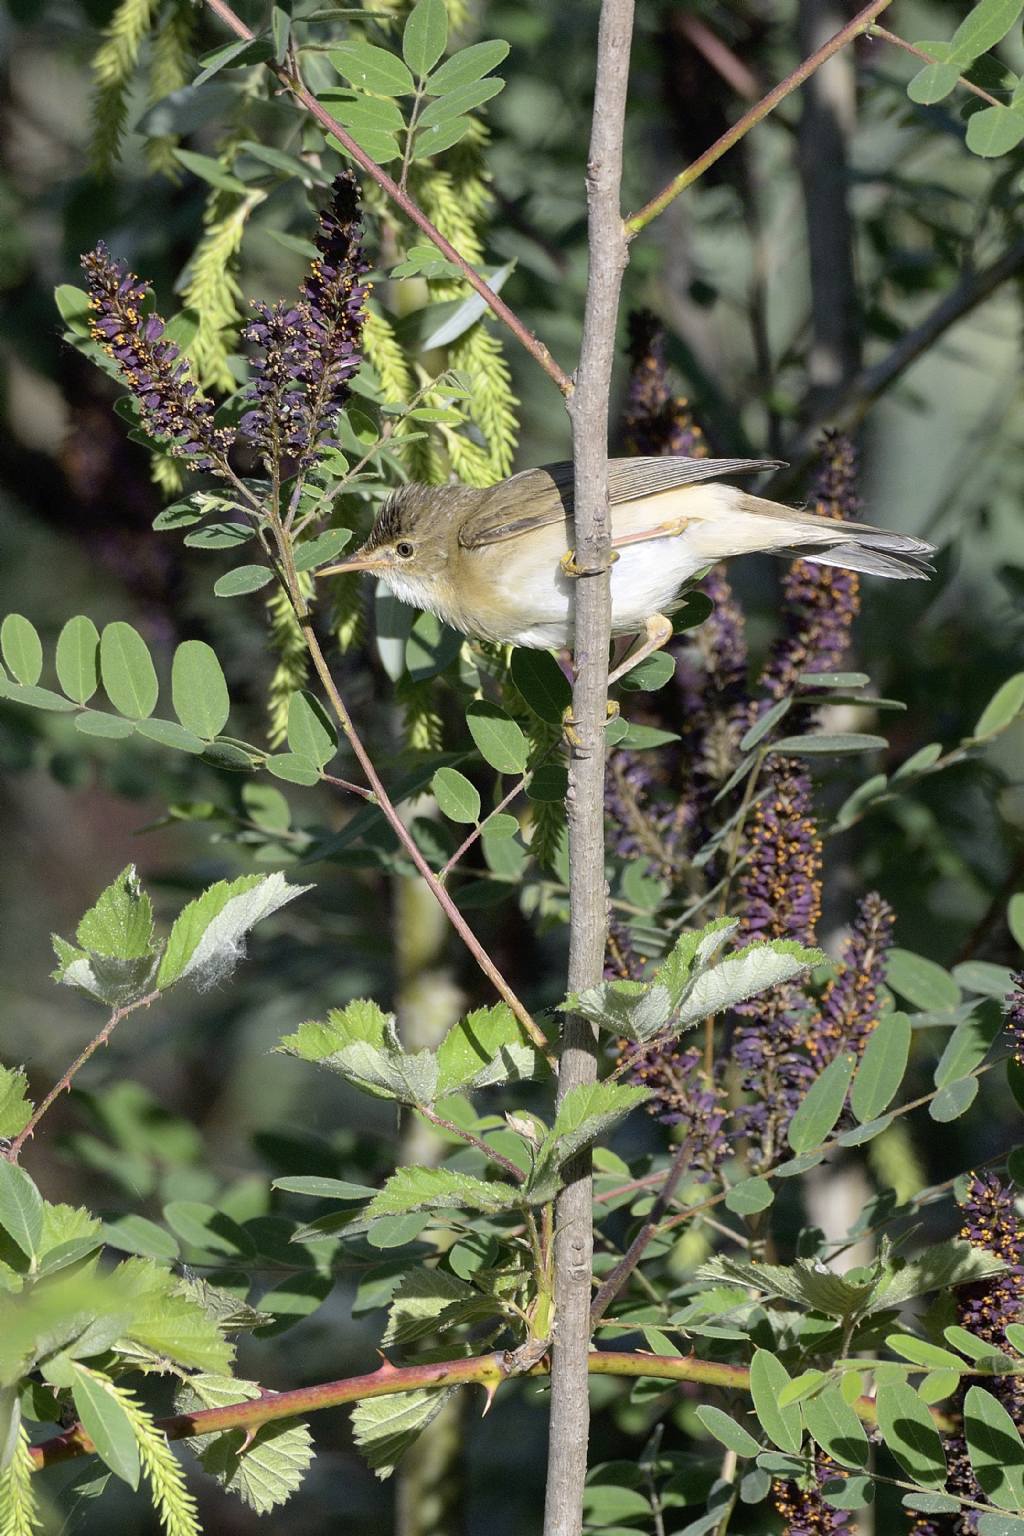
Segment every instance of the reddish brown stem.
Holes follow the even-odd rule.
[[[323,107],[287,65],[267,60],[267,66],[311,115],[344,146],[345,150],[403,212],[461,272],[464,278],[558,387],[565,397],[572,395],[573,383],[545,346],[494,291],[426,216],[405,190],[362,150],[345,127]],[[209,7],[240,39],[253,40],[255,35],[225,0],[205,0]]]

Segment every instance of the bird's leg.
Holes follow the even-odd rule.
[[[682,534],[694,522],[693,518],[681,517],[631,534],[626,534],[614,539],[612,545],[614,557],[618,558],[617,551],[623,547],[664,537],[674,537]]]
[[[610,675],[608,680],[610,685],[617,681],[648,656],[660,649],[672,638],[673,630],[672,623],[665,615],[658,613],[649,617],[645,622],[645,635],[636,647],[630,651],[619,665]]]

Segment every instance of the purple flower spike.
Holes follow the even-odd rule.
[[[891,944],[895,918],[890,906],[876,893],[869,893],[860,903],[851,934],[844,947],[839,975],[827,987],[820,1006],[820,1016],[809,1033],[807,1047],[819,1071],[843,1049],[860,1055],[879,1018],[878,1000],[879,991],[884,982],[885,956]]]
[[[327,444],[338,413],[349,397],[351,379],[362,363],[361,342],[367,286],[358,280],[368,269],[361,243],[357,185],[354,177],[347,173],[334,179],[331,202],[321,215],[315,241],[319,256],[313,262],[296,301],[254,305],[254,317],[242,334],[260,349],[253,361],[241,429],[271,464],[285,457],[308,465],[318,448]]]
[[[155,312],[143,316],[142,309],[152,290],[100,243],[82,258],[93,312],[90,323],[92,337],[114,361],[137,402],[144,430],[177,457],[189,459],[197,470],[216,469],[224,461],[233,440],[232,433],[214,426],[214,404],[200,395],[177,345],[164,339],[165,323]]]

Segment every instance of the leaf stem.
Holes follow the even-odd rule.
[[[305,86],[297,73],[268,59],[267,66],[301,105],[333,136],[342,144],[349,155],[381,188],[402,211],[460,271],[465,279],[516,338],[566,397],[572,394],[573,382],[555,360],[547,348],[528,328],[443,235],[402,188],[362,150],[343,125],[326,110]],[[225,0],[205,0],[210,9],[241,39],[253,40],[255,35]]]
[[[869,30],[877,16],[890,5],[891,0],[872,0],[849,23],[829,39],[743,115],[703,153],[637,212],[625,220],[627,238],[633,238],[742,139],[812,75],[827,60],[856,38]]]
[[[872,39],[879,38],[914,56],[928,66],[942,62],[916,45],[910,43],[901,37],[878,24],[871,24],[867,30],[867,35]],[[1006,105],[960,73],[958,77],[959,84],[990,105],[999,107]]]
[[[490,1145],[485,1141],[424,1105],[420,1104],[415,1106],[416,1110],[432,1124],[480,1151],[487,1159],[503,1168],[517,1183],[522,1184],[525,1180],[526,1176],[521,1168]]]
[[[150,1006],[160,995],[159,989],[155,989],[136,1001],[113,1010],[107,1021],[55,1084],[37,1107],[26,1125],[10,1143],[3,1154],[9,1162],[16,1163],[25,1142],[33,1136],[40,1121],[63,1092],[70,1090],[73,1078],[88,1061],[100,1046],[105,1045],[119,1022],[137,1009]]]

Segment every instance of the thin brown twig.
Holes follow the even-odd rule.
[[[654,1237],[688,1165],[690,1154],[689,1138],[684,1138],[676,1152],[657,1197],[647,1218],[643,1223],[620,1261],[605,1278],[595,1294],[591,1303],[590,1314],[592,1327],[600,1321],[611,1302],[621,1290],[642,1257],[645,1250]]]
[[[478,1150],[489,1160],[500,1166],[520,1185],[525,1181],[526,1175],[520,1167],[485,1141],[424,1105],[416,1105],[417,1111],[432,1124]]]
[[[119,1022],[137,1009],[150,1006],[161,994],[157,988],[136,1001],[113,1010],[107,1021],[42,1100],[23,1129],[13,1139],[2,1154],[11,1162],[16,1163],[25,1142],[33,1136],[40,1121],[63,1092],[69,1091],[74,1077],[100,1047],[105,1045]]]
[[[344,149],[402,211],[460,271],[464,278],[558,387],[565,398],[572,394],[573,382],[542,343],[426,216],[410,196],[359,146],[345,127],[321,105],[303,83],[300,76],[285,65],[268,60],[267,67],[294,97]],[[208,6],[239,39],[253,40],[255,35],[225,0],[205,0]]]
[[[942,62],[916,45],[912,44],[879,24],[872,24],[867,30],[867,35],[872,39],[879,38],[914,56],[927,65],[933,65]],[[999,107],[1005,105],[985,90],[961,74],[957,78],[959,84],[990,105]]]
[[[491,820],[506,809],[509,804],[526,788],[532,777],[532,772],[523,775],[494,808],[487,815],[474,825],[471,831],[447,861],[438,873],[438,880],[443,882],[481,835],[484,829]]]
[[[850,22],[811,55],[743,115],[705,151],[644,206],[625,220],[626,236],[633,238],[742,139],[750,130],[764,119],[815,72],[828,59],[867,30],[892,0],[872,0]]]

